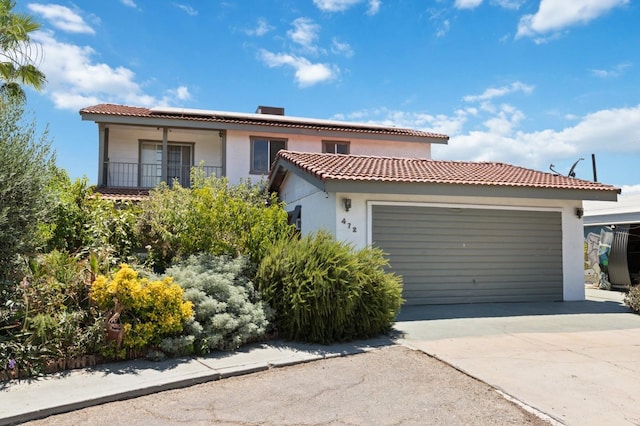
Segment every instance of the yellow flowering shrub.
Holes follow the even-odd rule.
[[[116,298],[123,308],[120,318],[124,332],[122,347],[126,349],[143,349],[154,345],[158,345],[163,338],[180,334],[186,321],[193,316],[193,307],[192,303],[183,299],[183,290],[170,276],[160,281],[150,281],[145,278],[138,278],[138,272],[132,269],[129,265],[123,264],[115,275],[111,279],[102,275],[97,277],[91,287],[91,298],[98,308],[106,312],[114,310]]]

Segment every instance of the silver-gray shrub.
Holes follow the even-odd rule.
[[[231,350],[237,348],[243,344],[263,338],[269,325],[270,310],[260,297],[249,277],[253,268],[246,257],[215,256],[208,254],[198,254],[190,257],[166,270],[165,275],[170,276],[184,289],[184,298],[193,303],[194,319],[186,328],[185,334],[193,336],[193,348],[196,353],[204,354],[216,350]],[[171,342],[165,342],[164,347],[168,348]]]

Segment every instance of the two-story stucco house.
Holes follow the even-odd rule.
[[[207,175],[227,176],[232,184],[242,179],[267,177],[270,191],[277,192],[304,235],[323,229],[356,247],[379,246],[388,254],[392,270],[404,277],[403,297],[411,304],[557,300],[583,300],[585,296],[583,266],[583,200],[616,200],[620,189],[611,186],[500,163],[441,161],[431,160],[431,143],[446,144],[449,137],[434,133],[369,124],[287,117],[281,108],[259,107],[256,114],[165,108],[143,108],[105,104],[81,109],[82,118],[99,124],[98,191],[113,197],[140,197],[160,182],[180,181],[183,186],[189,186],[189,172],[194,165],[202,164]]]
[[[146,108],[105,104],[85,108],[80,111],[83,120],[95,121],[99,128],[98,190],[116,197],[142,193],[162,182],[170,183],[177,178],[183,187],[189,185],[190,170],[193,166],[202,165],[207,175],[226,176],[232,184],[250,177],[255,181],[267,176],[278,151],[282,149],[306,152],[403,156],[408,157],[431,158],[431,143],[446,144],[449,138],[445,135],[386,126],[285,116],[283,108],[260,106],[254,114],[175,108]]]

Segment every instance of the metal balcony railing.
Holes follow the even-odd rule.
[[[105,182],[102,183],[108,187],[121,188],[142,188],[146,189],[153,188],[159,184],[162,180],[162,166],[157,164],[134,163],[112,162],[104,162],[104,175]],[[182,187],[190,187],[190,180],[191,170],[196,167],[202,168],[205,177],[213,176],[222,177],[222,167],[218,166],[169,165],[167,166],[167,182],[170,186],[176,179]]]

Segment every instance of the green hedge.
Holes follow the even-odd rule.
[[[296,240],[282,240],[272,247],[260,265],[255,280],[264,299],[275,311],[275,324],[281,336],[288,339],[311,342],[326,343],[372,337],[390,329],[403,301],[401,297],[402,282],[400,277],[384,271],[388,264],[381,250],[372,248],[356,250],[349,244],[337,241],[324,231]]]

